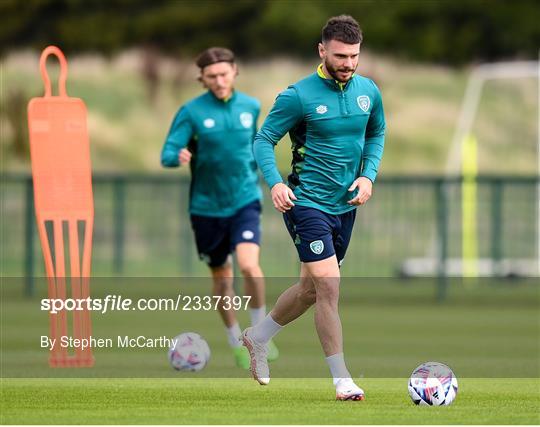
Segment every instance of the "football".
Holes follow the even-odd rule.
[[[448,405],[452,403],[457,395],[458,387],[457,379],[451,369],[444,364],[436,362],[426,362],[417,367],[412,373],[409,380],[408,387],[409,394],[413,402],[417,405],[424,405],[435,406]]]
[[[168,357],[170,365],[176,370],[183,371],[200,371],[207,365],[210,359],[210,349],[207,343],[198,333],[188,332],[179,335],[174,338],[168,352]]]

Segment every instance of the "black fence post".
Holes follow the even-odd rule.
[[[438,245],[437,256],[437,301],[442,302],[446,297],[448,282],[446,265],[448,256],[448,183],[441,179],[436,180],[436,208]]]
[[[34,258],[35,220],[34,209],[33,186],[32,177],[27,177],[25,181],[25,227],[24,231],[25,251],[24,273],[25,277],[25,296],[32,296],[34,292]]]
[[[179,265],[180,271],[182,277],[190,277],[193,271],[193,264],[195,261],[192,255],[192,241],[190,221],[180,221],[180,232],[179,241],[180,261]],[[190,203],[189,198],[190,191],[186,191],[185,186],[189,186],[189,179],[182,177],[180,181],[181,193],[179,204],[179,218],[189,217],[189,213],[188,208]]]
[[[492,181],[492,208],[491,247],[491,256],[493,260],[496,276],[500,275],[502,272],[500,263],[502,259],[502,235],[503,231],[502,212],[502,198],[503,186],[500,179],[496,179]]]
[[[114,225],[114,241],[113,266],[115,274],[122,274],[124,266],[125,230],[125,178],[121,176],[114,177],[113,186]]]

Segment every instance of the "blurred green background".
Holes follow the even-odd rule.
[[[85,101],[88,107],[93,166],[96,171],[159,171],[159,152],[173,116],[181,104],[202,92],[193,60],[197,53],[213,44],[233,48],[241,61],[237,88],[260,99],[262,104],[261,124],[276,95],[290,84],[312,72],[318,64],[317,45],[324,22],[333,14],[348,13],[357,18],[365,32],[358,72],[375,80],[383,94],[388,125],[388,143],[381,174],[443,173],[469,74],[476,64],[483,62],[537,59],[540,45],[539,8],[535,1],[360,1],[205,1],[128,1],[32,0],[25,2],[7,0],[0,3],[0,63],[2,71],[2,170],[28,170],[25,107],[31,97],[42,96],[43,88],[38,67],[39,52],[49,44],[56,44],[64,50],[69,62],[68,93]],[[473,130],[480,143],[480,173],[537,173],[537,149],[538,83],[534,78],[490,81],[486,84]],[[287,136],[277,149],[280,168],[286,173],[290,160],[289,140]],[[56,61],[49,59],[49,72],[55,76]]]
[[[318,63],[316,48],[322,27],[329,16],[347,12],[358,19],[365,34],[358,72],[375,80],[383,94],[388,127],[385,153],[372,200],[359,210],[358,221],[342,274],[348,276],[459,275],[463,244],[463,184],[460,178],[460,161],[449,157],[467,83],[477,64],[494,61],[537,60],[540,45],[539,8],[536,1],[353,1],[349,2],[293,1],[123,1],[34,0],[0,2],[1,132],[1,273],[5,276],[43,275],[43,263],[33,215],[26,117],[26,102],[44,92],[38,65],[40,50],[53,43],[65,50],[69,65],[67,94],[83,99],[87,106],[94,180],[95,218],[93,274],[101,276],[205,276],[207,271],[196,255],[187,212],[189,176],[187,168],[164,170],[159,165],[160,150],[174,114],[182,103],[202,92],[193,55],[213,44],[235,49],[241,66],[236,88],[262,100],[261,125],[277,94],[291,83],[314,71]],[[538,275],[538,78],[531,77],[486,81],[471,130],[478,141],[478,173],[474,237],[478,246],[479,270],[489,275]],[[279,215],[272,209],[266,188],[261,265],[268,276],[292,276],[298,271],[297,257]],[[290,171],[290,142],[287,135],[275,150],[283,177]],[[54,81],[59,69],[51,58],[47,66]]]

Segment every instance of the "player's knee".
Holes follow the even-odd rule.
[[[233,289],[233,280],[230,278],[220,278],[222,279],[214,280],[213,289],[213,295],[218,296],[222,296],[229,295],[230,293]]]
[[[213,283],[213,295],[227,295],[231,291],[233,287],[233,283],[232,272],[229,267],[221,267],[212,269]]]
[[[297,297],[303,304],[311,306],[312,305],[316,302],[317,295],[315,289],[313,288],[303,288],[297,293]]]
[[[332,278],[318,281],[316,289],[316,293],[317,301],[324,301],[332,303],[337,303],[339,296],[339,280]]]
[[[261,273],[260,268],[258,264],[253,262],[249,263],[245,262],[246,263],[240,263],[239,266],[241,273],[244,277],[257,277],[261,276]]]

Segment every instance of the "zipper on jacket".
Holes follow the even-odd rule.
[[[231,99],[229,99],[225,104],[224,114],[225,118],[225,125],[226,129],[232,129],[232,125],[231,108]]]
[[[349,115],[349,109],[348,111],[346,100],[345,93],[342,89],[338,94],[340,106],[340,111],[342,115]]]

